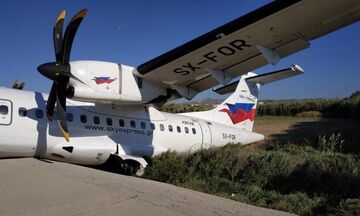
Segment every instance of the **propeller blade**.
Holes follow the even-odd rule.
[[[65,10],[63,10],[58,16],[53,29],[53,38],[54,48],[56,60],[57,63],[60,63],[62,55],[62,40],[63,28],[65,16]]]
[[[68,63],[70,59],[70,55],[73,41],[78,28],[82,21],[88,10],[87,9],[83,9],[74,16],[68,25],[65,32],[63,41],[62,46],[62,59],[61,63]]]
[[[66,112],[66,93],[67,83],[65,80],[61,82],[59,82],[57,83],[56,88],[56,93],[57,107],[59,118],[59,125],[62,133],[67,142],[69,142],[69,136],[70,138],[69,132],[67,127]],[[66,77],[63,78],[66,79],[68,78]]]
[[[56,82],[53,82],[53,85],[52,85],[50,93],[48,99],[46,109],[47,113],[47,117],[49,121],[52,121],[52,119],[54,111],[56,100]]]
[[[83,9],[74,16],[68,25],[63,36],[63,28],[65,16],[65,11],[62,11],[57,18],[53,30],[53,41],[55,54],[56,58],[56,62],[51,62],[40,65],[37,68],[40,73],[46,77],[54,81],[51,89],[47,103],[47,115],[49,120],[51,121],[54,113],[55,103],[57,104],[57,109],[59,117],[58,123],[62,133],[67,142],[69,142],[69,132],[67,127],[66,110],[66,102],[67,86],[69,82],[71,75],[71,70],[69,62],[72,45],[75,36],[78,28],[87,13],[88,9]]]

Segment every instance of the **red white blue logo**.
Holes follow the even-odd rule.
[[[221,109],[220,112],[226,112],[229,116],[233,123],[234,124],[235,124],[239,123],[248,119],[251,121],[254,121],[255,113],[255,109],[253,109],[253,108],[255,104],[253,103],[242,103],[228,104],[227,102],[228,109]]]
[[[116,78],[104,77],[94,77],[94,79],[93,79],[96,83],[97,85],[106,83],[109,84],[116,80]]]

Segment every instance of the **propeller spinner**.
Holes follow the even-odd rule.
[[[78,28],[81,22],[85,16],[88,10],[87,9],[83,9],[75,15],[67,26],[63,38],[63,27],[65,16],[65,11],[62,11],[59,15],[56,21],[53,31],[53,39],[56,62],[51,62],[40,65],[37,69],[41,74],[53,81],[46,108],[48,120],[51,121],[53,117],[55,105],[56,102],[59,118],[58,122],[61,131],[63,135],[67,142],[69,142],[69,132],[67,127],[66,114],[66,95],[67,87],[71,74],[70,65],[69,63],[71,50],[73,41]]]

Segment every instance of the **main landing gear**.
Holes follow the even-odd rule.
[[[132,176],[143,176],[145,172],[145,168],[140,164],[138,162],[129,160],[126,160],[122,162],[121,166],[124,172],[124,174]]]
[[[113,158],[116,160],[118,166],[120,163],[121,173],[132,176],[140,176],[144,175],[145,171],[145,169],[148,164],[143,157],[129,155],[125,155],[113,154],[112,157]]]

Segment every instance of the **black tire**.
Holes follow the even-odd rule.
[[[135,173],[135,167],[134,166],[129,164],[127,168],[127,172],[126,173],[131,176],[133,176]]]

